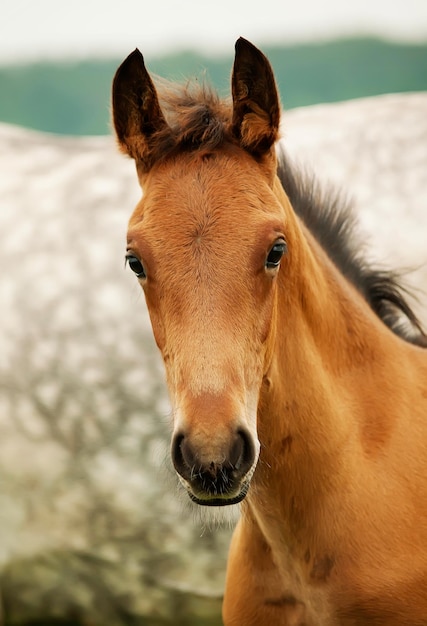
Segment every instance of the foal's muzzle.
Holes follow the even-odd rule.
[[[202,448],[193,444],[190,437],[182,433],[174,434],[171,452],[174,466],[192,501],[198,504],[206,506],[224,506],[238,503],[246,496],[256,462],[256,448],[251,435],[245,429],[239,429],[227,445],[215,446],[215,442],[209,442]]]

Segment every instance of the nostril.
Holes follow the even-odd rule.
[[[177,472],[182,475],[185,471],[185,467],[186,465],[182,450],[184,439],[184,434],[176,434],[173,439],[171,449],[171,454],[174,467]]]
[[[230,464],[232,468],[238,470],[240,467],[243,461],[245,449],[245,439],[240,431],[238,432],[231,448],[229,458]]]
[[[245,429],[240,429],[237,431],[236,438],[230,452],[230,462],[233,468],[241,474],[243,474],[250,469],[255,459],[255,449],[250,435]]]
[[[173,438],[171,449],[171,454],[174,467],[177,472],[186,480],[191,480],[195,471],[196,465],[200,467],[200,465],[190,443],[184,434],[178,433]]]
[[[196,462],[196,455],[193,451],[192,447],[187,439],[183,436],[181,436],[180,445],[180,450],[182,459],[185,467],[189,470],[195,466]]]

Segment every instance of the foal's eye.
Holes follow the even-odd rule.
[[[126,261],[131,269],[136,275],[139,279],[147,277],[146,276],[144,268],[140,260],[135,256],[131,254],[127,254],[126,257]]]
[[[285,253],[287,249],[286,244],[284,240],[278,240],[273,246],[270,251],[268,255],[264,266],[268,269],[273,269],[278,267],[282,258]]]

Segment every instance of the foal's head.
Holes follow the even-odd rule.
[[[280,264],[286,264],[285,210],[274,192],[276,169],[274,144],[278,136],[280,108],[272,70],[265,56],[248,42],[241,38],[237,43],[232,79],[232,102],[227,106],[202,88],[198,96],[184,91],[166,94],[166,101],[160,100],[138,50],[126,59],[117,72],[113,87],[113,114],[116,133],[121,149],[135,159],[139,178],[144,193],[130,220],[127,247],[127,260],[144,290],[155,338],[164,360],[173,411],[172,459],[177,472],[193,501],[205,505],[235,504],[245,496],[258,459],[257,410],[261,385],[270,365]]]

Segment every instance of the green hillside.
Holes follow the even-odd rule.
[[[385,93],[427,90],[427,43],[422,45],[399,44],[373,39],[352,39],[331,42],[283,47],[263,47],[274,67],[285,108],[324,102],[330,102]],[[41,130],[65,134],[105,134],[109,132],[110,82],[121,59],[67,63],[41,63],[28,66],[0,67],[0,120]],[[176,80],[206,75],[222,93],[228,93],[232,56],[207,58],[192,52],[182,52],[160,58],[145,58],[149,70],[162,76]]]

